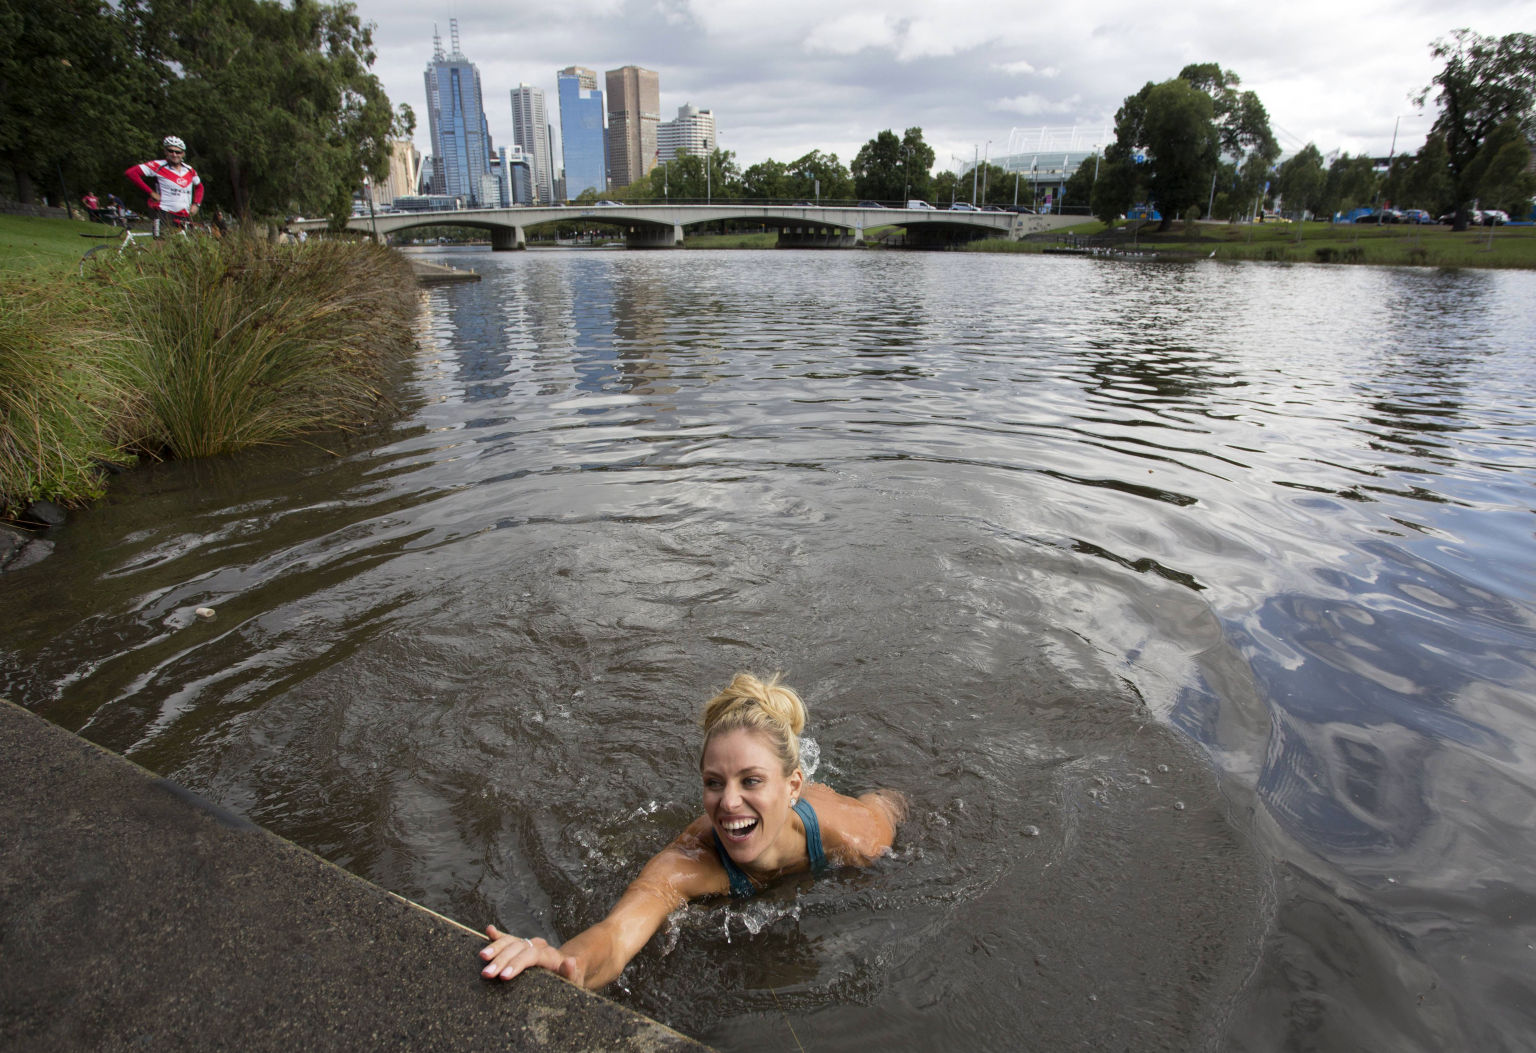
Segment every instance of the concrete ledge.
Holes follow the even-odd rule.
[[[9,702],[0,701],[0,986],[0,1050],[248,1050],[373,1049],[701,1050],[706,1047],[620,1006],[540,971],[504,985],[479,980],[475,953],[483,940],[472,931],[390,894]]]

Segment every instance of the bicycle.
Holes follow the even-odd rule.
[[[176,216],[160,213],[155,216],[147,230],[134,230],[130,222],[124,219],[121,233],[105,234],[80,234],[84,238],[106,239],[109,243],[93,246],[82,255],[79,266],[80,275],[85,278],[92,270],[105,262],[111,256],[120,256],[141,241],[147,239],[154,240],[160,237],[159,229],[162,219],[174,226],[176,234],[189,239],[190,217]]]

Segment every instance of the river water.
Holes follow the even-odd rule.
[[[809,702],[820,779],[845,792],[895,786],[913,802],[892,859],[736,904],[698,904],[677,915],[609,994],[723,1050],[984,1049],[1488,1050],[1526,1048],[1536,1030],[1536,490],[1536,275],[1253,264],[1165,264],[956,254],[443,250],[485,280],[423,292],[420,358],[393,425],[307,447],[134,471],[60,532],[54,557],[6,578],[0,691],[395,892],[463,921],[560,939],[591,923],[698,808],[695,723],[701,703],[737,669],[784,670]]]

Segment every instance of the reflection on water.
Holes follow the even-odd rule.
[[[1355,1049],[1519,1048],[1533,1027],[1536,578],[1530,533],[1536,441],[1529,275],[1289,266],[1151,265],[930,254],[537,252],[455,255],[486,280],[425,293],[420,364],[400,423],[341,443],[135,472],[63,532],[55,558],[4,580],[15,616],[0,631],[4,693],[392,889],[467,922],[563,936],[598,918],[642,862],[695,813],[696,708],[735,668],[786,669],[810,701],[823,779],[843,791],[896,785],[915,803],[893,860],[740,904],[690,907],[634,962],[615,995],[722,1048]]]

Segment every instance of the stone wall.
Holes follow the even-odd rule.
[[[0,214],[6,214],[50,218],[71,218],[66,210],[62,208],[40,205],[30,205],[0,198]]]

